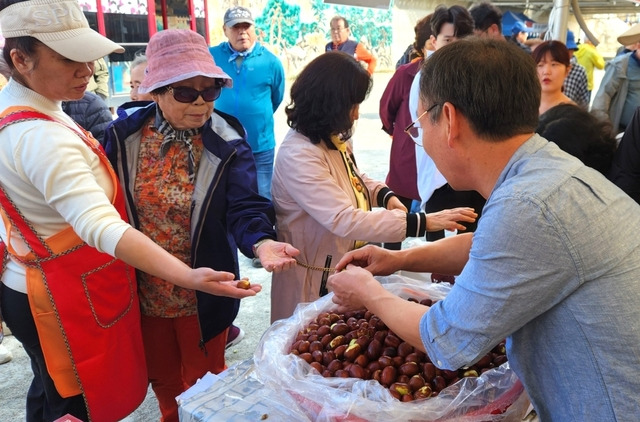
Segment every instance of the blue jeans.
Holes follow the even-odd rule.
[[[262,196],[271,200],[271,188],[275,153],[275,149],[271,149],[263,152],[253,153],[256,166],[257,173],[258,193]]]

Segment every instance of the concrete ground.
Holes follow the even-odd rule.
[[[359,168],[375,179],[384,180],[388,169],[388,159],[391,142],[389,136],[380,130],[381,125],[378,115],[378,106],[380,97],[392,74],[388,73],[375,73],[372,93],[360,108],[360,117],[354,139],[355,154]],[[271,275],[263,269],[252,268],[250,259],[240,255],[240,275],[248,277],[254,283],[262,283],[263,291],[255,297],[242,300],[240,311],[235,323],[246,332],[244,340],[234,347],[227,350],[226,355],[228,366],[251,357],[261,336],[269,326],[270,316],[270,297]],[[12,336],[7,336],[3,342],[13,353],[13,360],[0,366],[0,421],[5,422],[21,421],[25,419],[25,405],[26,393],[32,378],[29,360],[19,342]],[[149,422],[159,420],[159,413],[154,393],[149,389],[146,399],[134,413],[125,419],[126,422]],[[288,85],[283,104],[276,114],[276,139],[281,140],[288,129],[283,109],[288,101]]]

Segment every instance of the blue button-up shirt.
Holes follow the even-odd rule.
[[[523,383],[542,421],[636,421],[640,414],[640,376],[636,373],[640,367],[640,206],[601,175],[536,134],[519,148],[501,174],[486,204],[474,238],[468,262],[446,299],[437,303],[421,319],[421,335],[429,356],[439,366],[452,369],[471,364],[506,336],[509,362]]]

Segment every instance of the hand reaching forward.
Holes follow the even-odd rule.
[[[264,269],[270,272],[279,272],[294,267],[296,264],[295,256],[299,255],[300,251],[289,244],[272,240],[268,240],[260,245],[256,250],[256,254],[259,259]]]
[[[222,271],[216,271],[210,268],[204,267],[194,269],[190,269],[192,288],[198,290],[211,294],[221,296],[225,296],[240,299],[251,296],[255,296],[263,288],[258,284],[252,284],[249,289],[245,289],[236,287],[238,281],[234,279],[234,274]]]
[[[331,275],[328,279],[328,287],[334,294],[332,301],[338,305],[338,312],[367,308],[368,301],[376,297],[384,291],[379,282],[373,278],[372,274],[364,269],[353,265],[348,265],[344,271]]]
[[[473,208],[463,207],[458,207],[460,208],[447,209],[440,211],[426,214],[427,227],[427,231],[438,231],[443,230],[454,231],[454,230],[463,231],[467,228],[459,222],[474,223],[478,215]]]
[[[356,266],[361,267],[373,274],[381,276],[389,275],[400,269],[399,264],[395,258],[395,251],[390,251],[374,245],[368,245],[363,247],[346,253],[336,265],[336,270],[339,272],[346,268],[348,264],[352,264]]]

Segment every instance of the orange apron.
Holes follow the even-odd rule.
[[[83,394],[90,420],[101,421],[118,421],[134,411],[146,397],[148,381],[142,341],[135,269],[108,254],[102,253],[82,241],[70,227],[46,239],[39,238],[0,185],[0,209],[7,232],[7,245],[0,244],[0,253],[4,247],[11,258],[20,263],[26,268],[28,298],[49,373],[62,397]],[[123,219],[127,220],[123,193],[113,170],[100,145],[88,132],[81,133],[70,127],[97,155],[109,171],[115,188],[112,203]],[[10,124],[26,120],[47,120],[66,125],[31,108],[11,107],[0,114],[0,130]],[[32,252],[21,256],[12,248],[10,240],[13,229],[17,231]]]

